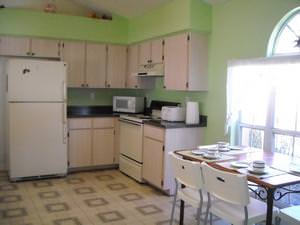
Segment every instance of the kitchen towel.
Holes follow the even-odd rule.
[[[199,106],[198,102],[187,102],[186,105],[186,124],[198,124],[199,122]]]

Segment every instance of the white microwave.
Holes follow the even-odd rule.
[[[122,96],[114,96],[113,99],[113,111],[116,112],[136,113],[140,113],[144,111],[144,97],[140,97]]]

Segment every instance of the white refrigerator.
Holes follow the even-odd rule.
[[[9,171],[10,180],[17,180],[30,177],[44,177],[50,175],[65,175],[67,172],[67,129],[66,106],[66,64],[63,62],[55,61],[24,59],[8,59],[6,64],[7,80],[7,95],[8,99],[7,110],[7,140]]]

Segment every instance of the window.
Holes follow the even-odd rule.
[[[299,54],[300,52],[300,6],[292,11],[282,18],[282,19],[275,28],[271,36],[269,43],[267,54],[268,56],[294,54]]]
[[[282,19],[275,28],[270,39],[267,54],[270,58],[249,60],[242,60],[229,63],[228,71],[227,92],[227,124],[231,132],[231,139],[237,144],[261,148],[295,156],[300,157],[300,61],[300,6],[286,15]]]
[[[237,144],[270,150],[300,157],[300,55],[294,56],[274,57],[258,59],[241,60],[230,62],[228,67],[227,94],[227,117],[230,128],[231,134],[236,134],[235,139]]]

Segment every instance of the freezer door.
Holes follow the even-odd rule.
[[[66,69],[66,64],[63,62],[42,60],[16,59],[10,59],[7,64],[8,84],[8,102],[47,102],[56,101],[54,102],[64,101],[66,98],[66,89],[65,85]]]
[[[65,110],[65,104],[61,103],[9,103],[8,107],[9,113],[9,171],[11,180],[23,177],[37,176],[57,174],[66,174],[67,170],[67,136]]]

